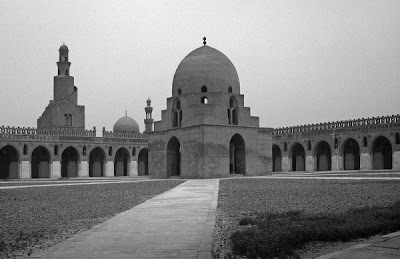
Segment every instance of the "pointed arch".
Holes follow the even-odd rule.
[[[290,152],[292,171],[305,171],[305,151],[303,146],[299,143],[295,143],[292,147]]]
[[[106,157],[105,153],[103,149],[99,147],[96,147],[90,152],[89,157],[89,177],[101,177],[105,176],[104,170],[105,170],[106,161]]]
[[[382,169],[392,169],[392,145],[389,140],[389,139],[383,136],[378,136],[373,142],[372,146],[373,162],[373,169],[377,170]]]
[[[355,139],[351,138],[349,138],[344,141],[343,148],[343,169],[346,170],[359,170],[360,168],[360,148],[358,143]]]
[[[246,161],[245,146],[245,142],[243,138],[240,134],[235,134],[231,139],[229,144],[230,148],[230,153],[229,151],[230,159],[230,173],[233,174],[241,174],[245,175],[246,173]]]
[[[0,179],[18,179],[19,177],[19,163],[20,157],[18,152],[16,148],[11,145],[7,145],[0,149]]]
[[[70,146],[63,151],[61,161],[61,176],[64,177],[77,177],[78,175],[79,155],[78,151],[74,148],[75,147]]]
[[[148,175],[148,149],[146,148],[142,148],[144,149],[141,149],[138,155],[138,175],[141,176]]]
[[[331,148],[329,144],[325,141],[320,141],[316,146],[315,150],[316,158],[316,170],[319,171],[330,171],[331,169]]]
[[[272,150],[273,168],[273,172],[281,172],[282,170],[282,157],[281,150],[278,145],[273,144],[275,145],[272,146]]]
[[[179,140],[174,136],[168,141],[167,148],[167,177],[174,176],[180,176],[181,174],[181,146]]]
[[[115,154],[114,165],[114,175],[117,176],[128,176],[128,173],[130,161],[130,155],[127,149],[123,147],[120,147]]]
[[[42,146],[37,146],[33,151],[31,157],[31,178],[49,178],[50,176],[50,153],[47,148],[46,148]]]

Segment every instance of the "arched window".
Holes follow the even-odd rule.
[[[207,88],[204,84],[201,89],[201,92],[207,92]]]
[[[112,157],[112,147],[109,147],[108,153],[110,157],[111,155]]]
[[[232,88],[233,87],[229,86],[228,91],[228,93],[232,93]]]
[[[57,156],[58,154],[58,145],[55,145],[54,148],[54,155]]]
[[[208,98],[204,96],[201,98],[201,103],[203,104],[207,104],[208,102]]]
[[[367,141],[367,137],[364,137],[363,140],[363,147],[367,147],[368,145]]]
[[[400,138],[399,133],[396,133],[395,136],[395,144],[400,144]]]
[[[69,126],[72,126],[72,114],[69,114]]]
[[[64,114],[65,120],[65,126],[68,126],[69,125],[69,121],[68,114]]]
[[[287,150],[287,142],[284,142],[284,152],[288,151]]]
[[[231,96],[229,103],[229,110],[228,117],[228,121],[230,125],[238,125],[238,107],[236,98],[233,96]]]
[[[338,147],[338,140],[336,137],[334,140],[334,148],[337,149]]]
[[[182,91],[179,87],[178,91],[178,95],[181,95],[182,93]]]
[[[136,149],[137,148],[133,147],[132,154],[132,156],[136,156]]]
[[[307,144],[307,148],[310,152],[311,148],[311,142],[312,141],[308,140]]]
[[[28,152],[28,148],[26,144],[23,146],[23,155],[27,155]]]
[[[181,126],[182,118],[182,112],[180,104],[180,101],[177,97],[174,101],[171,112],[172,126],[173,127],[179,127]]]
[[[86,156],[86,146],[84,146],[82,150],[83,157],[84,156]]]

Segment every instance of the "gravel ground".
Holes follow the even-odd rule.
[[[117,214],[127,210],[184,182],[183,180],[162,180],[158,181],[132,182],[113,184],[61,186],[0,190],[0,257],[28,255],[39,249],[44,249],[68,238],[80,231],[86,230]],[[6,246],[8,251],[3,251]]]
[[[235,230],[239,229],[238,222],[242,217],[261,211],[280,212],[294,210],[301,210],[309,213],[324,212],[331,213],[342,212],[352,208],[357,208],[376,205],[381,206],[388,205],[400,200],[400,181],[374,180],[338,180],[301,179],[297,180],[287,179],[242,179],[232,179],[220,180],[217,213],[216,234],[213,247],[213,252],[221,258],[225,255],[230,254],[230,248],[229,237]]]

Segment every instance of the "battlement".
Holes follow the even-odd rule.
[[[96,137],[96,127],[95,127],[91,130],[80,129],[72,128],[60,128],[44,129],[40,129],[32,127],[25,127],[4,126],[0,127],[0,134],[21,135],[30,135],[53,136],[77,136]]]
[[[323,131],[330,130],[328,131],[349,130],[357,130],[361,128],[369,128],[386,127],[390,125],[400,125],[400,116],[399,114],[393,115],[377,117],[356,119],[350,120],[346,120],[333,122],[329,122],[303,125],[279,128],[274,129],[273,135],[278,135],[298,133],[302,133]]]

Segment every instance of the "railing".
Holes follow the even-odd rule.
[[[396,123],[400,123],[400,115],[398,114],[396,115],[386,116],[348,120],[332,122],[312,124],[288,127],[278,128],[274,129],[273,135],[277,135],[297,133],[305,132],[318,131],[330,130],[351,129],[356,129],[361,127],[380,126],[385,126]]]

